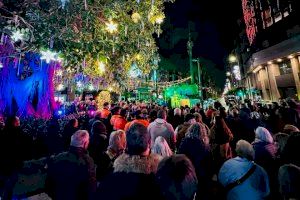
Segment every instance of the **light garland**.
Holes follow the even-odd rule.
[[[41,52],[41,58],[39,59],[44,60],[45,60],[48,65],[51,61],[53,61],[57,60],[57,54],[56,52],[52,52],[49,50],[45,51],[41,51],[40,54]]]

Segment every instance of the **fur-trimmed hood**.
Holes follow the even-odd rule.
[[[156,173],[158,165],[162,157],[156,154],[150,154],[149,156],[129,155],[125,153],[121,155],[115,160],[114,165],[114,172],[137,173],[147,174]]]

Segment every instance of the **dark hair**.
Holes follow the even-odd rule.
[[[92,126],[91,133],[92,131],[92,135],[97,134],[105,134],[106,136],[107,132],[106,127],[103,122],[102,122],[98,120],[94,122]]]
[[[182,154],[176,154],[178,155],[173,155],[164,159],[159,163],[158,170],[156,174],[156,179],[159,186],[165,199],[167,200],[176,199],[188,200],[192,200],[197,190],[197,186],[198,182],[194,167],[190,160],[186,156]]]
[[[120,115],[123,117],[126,117],[127,111],[126,109],[121,109]]]
[[[294,164],[298,166],[300,166],[300,156],[299,152],[300,148],[299,149],[300,139],[300,132],[296,132],[289,136],[289,137],[283,150],[283,159],[285,163],[290,163]]]
[[[118,106],[114,107],[111,111],[113,116],[114,115],[116,115],[119,111],[120,113],[121,108]]]
[[[167,114],[166,115],[166,111],[161,109],[162,110],[159,110],[157,114],[157,118],[164,119],[165,119]]]
[[[127,131],[126,133],[127,147],[127,153],[130,155],[140,155],[144,152],[146,151],[149,146],[150,142],[150,135],[147,130],[147,128],[143,125],[139,123],[133,123]]]
[[[103,107],[105,107],[109,105],[108,101],[107,103],[106,101],[103,105]]]
[[[192,114],[189,113],[185,115],[184,120],[186,122],[187,122],[192,119],[195,119],[195,116]]]
[[[78,121],[75,117],[73,120],[72,118],[69,122],[69,126],[74,127],[75,123]]]

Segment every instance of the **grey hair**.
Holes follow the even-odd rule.
[[[160,136],[158,136],[155,140],[154,144],[151,150],[153,151],[151,152],[162,156],[163,157],[167,157],[172,155],[173,153],[164,137]]]
[[[244,140],[239,140],[236,145],[236,152],[239,157],[245,158],[249,160],[254,160],[255,153],[252,145],[248,142]]]
[[[180,115],[181,115],[181,109],[179,108],[175,108],[174,111],[174,115],[177,115],[175,114]]]
[[[113,131],[110,136],[109,141],[109,147],[107,148],[113,148],[116,144],[116,142],[121,140],[121,136],[123,133],[126,139],[125,131],[121,130],[116,130],[118,131]]]
[[[79,130],[77,131],[73,134],[71,138],[71,142],[70,145],[76,147],[84,147],[84,146],[88,141],[89,143],[89,135],[88,131],[84,130]]]

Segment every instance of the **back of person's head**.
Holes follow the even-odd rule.
[[[108,102],[104,102],[103,107],[106,108],[110,105],[109,104]]]
[[[192,114],[189,113],[185,115],[184,120],[186,122],[191,122],[189,121],[194,119],[195,121],[195,116]]]
[[[126,152],[130,155],[141,155],[149,149],[151,140],[150,135],[147,130],[147,128],[143,125],[139,123],[133,123],[127,131],[126,134],[127,145],[127,149]]]
[[[175,108],[174,111],[174,115],[178,115],[181,116],[181,109],[177,108]]]
[[[283,158],[284,162],[289,163],[290,163],[294,164],[300,167],[300,153],[299,155],[300,147],[300,132],[296,132],[298,133],[294,133],[288,137],[286,144],[283,151]]]
[[[188,129],[186,135],[186,137],[195,138],[201,139],[200,138],[201,134],[201,130],[202,130],[200,125],[199,123],[195,123],[191,125]]]
[[[181,154],[176,154],[178,155],[173,155],[165,158],[160,162],[156,176],[157,181],[163,195],[166,200],[193,200],[195,196],[197,189],[198,182],[193,164],[191,162],[185,155]]]
[[[157,114],[157,118],[162,119],[166,119],[167,115],[166,111],[162,109],[160,110],[159,110]]]
[[[112,111],[112,115],[119,115],[121,110],[122,109],[118,106],[117,106],[113,108]]]
[[[237,156],[244,158],[245,158],[251,161],[254,160],[255,153],[252,145],[248,142],[244,140],[239,140],[236,145],[236,152]]]
[[[78,126],[78,120],[75,118],[71,119],[69,122],[69,126],[72,127],[77,128]]]
[[[106,125],[105,127],[104,123],[98,120],[94,122],[92,126],[91,133],[92,131],[92,135],[97,134],[107,134]]]
[[[279,133],[274,135],[274,140],[277,145],[278,151],[281,155],[283,151],[289,137],[289,134],[283,133]]]
[[[196,122],[202,122],[202,118],[201,114],[200,114],[196,112],[196,113],[193,114],[195,117]]]
[[[164,137],[160,136],[158,136],[155,140],[155,141],[152,148],[152,153],[155,153],[162,156],[163,157],[171,156],[173,153]]]
[[[89,140],[89,133],[85,130],[79,130],[75,132],[71,137],[71,141],[70,145],[74,147],[80,147],[86,149],[88,148]]]
[[[120,154],[125,151],[126,147],[126,135],[124,131],[123,130],[119,130],[117,131],[113,131],[110,136],[109,140],[109,144],[108,149],[110,149],[114,151],[115,153]]]
[[[101,118],[101,112],[99,111],[97,111],[94,118],[97,120],[100,120]]]
[[[122,117],[126,117],[127,111],[126,109],[121,109],[120,114]]]
[[[256,141],[261,141],[269,143],[273,143],[273,138],[271,134],[266,128],[262,127],[258,127],[255,131],[255,137]]]
[[[299,132],[299,130],[296,126],[288,124],[284,126],[283,132],[287,134],[290,134],[294,132]]]
[[[153,110],[150,111],[149,117],[153,120],[155,120],[157,117],[157,111],[153,109]]]

